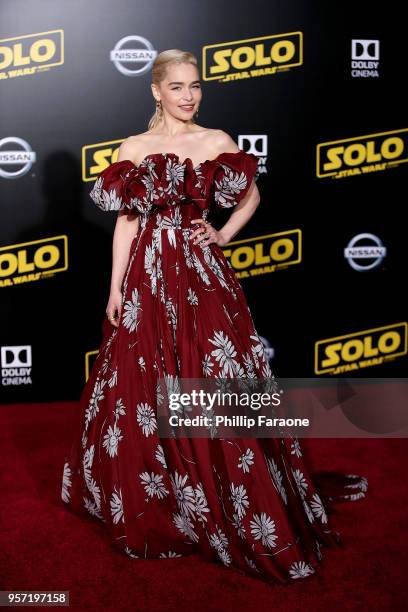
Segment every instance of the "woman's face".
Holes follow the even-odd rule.
[[[163,109],[176,118],[184,121],[192,118],[197,110],[202,97],[202,94],[198,71],[196,67],[189,63],[183,63],[181,64],[171,64],[167,69],[167,76],[160,84],[159,93],[162,103]]]

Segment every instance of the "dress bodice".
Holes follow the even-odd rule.
[[[182,163],[176,153],[153,153],[146,156],[138,166],[131,161],[125,160],[114,162],[99,174],[90,194],[95,204],[104,211],[116,211],[128,209],[146,215],[154,209],[167,209],[177,204],[193,204],[203,210],[208,209],[213,204],[221,208],[229,208],[241,201],[247,193],[257,170],[258,158],[254,155],[240,150],[233,153],[227,152],[221,153],[214,159],[205,161],[194,167],[191,158],[186,158]]]

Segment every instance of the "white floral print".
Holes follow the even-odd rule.
[[[210,376],[212,372],[214,367],[214,363],[211,361],[211,357],[209,355],[205,355],[204,359],[202,361],[202,366],[203,374],[206,376]]]
[[[182,513],[186,515],[190,514],[190,515],[194,516],[195,506],[195,498],[193,489],[191,485],[185,485],[188,478],[188,475],[181,476],[177,471],[170,476],[175,496],[179,507]]]
[[[194,530],[193,524],[189,517],[181,513],[175,513],[173,516],[174,523],[177,529],[182,533],[188,536],[192,542],[198,542],[199,538],[197,534]]]
[[[165,459],[164,452],[162,445],[158,444],[156,449],[155,456],[158,462],[159,461],[166,470],[167,468],[167,464]]]
[[[255,540],[261,539],[263,545],[269,548],[276,546],[277,535],[275,535],[275,522],[264,511],[260,514],[254,514],[253,519],[250,523],[251,527],[251,532]]]
[[[169,492],[166,488],[163,482],[163,476],[158,474],[143,472],[140,476],[146,492],[150,497],[156,496],[160,499],[164,498]]]
[[[287,495],[285,488],[283,484],[283,478],[281,473],[274,459],[269,457],[267,460],[272,478],[274,482],[276,487],[280,494],[285,504],[289,503],[288,502]]]
[[[224,169],[225,173],[221,181],[215,181],[215,200],[218,205],[223,208],[227,208],[232,207],[235,203],[235,195],[238,194],[246,188],[247,184],[247,178],[244,172],[235,172],[225,164]]]
[[[142,429],[143,433],[147,438],[150,434],[151,436],[157,428],[157,424],[155,415],[153,409],[147,403],[137,404],[137,421]]]
[[[248,496],[245,488],[242,484],[235,486],[234,483],[230,483],[231,493],[230,497],[233,503],[235,511],[240,519],[246,514],[246,509],[248,508],[249,504]]]
[[[305,497],[308,486],[308,484],[305,478],[303,473],[298,469],[292,471],[297,487],[302,497]]]
[[[132,292],[131,300],[127,300],[124,305],[123,325],[127,328],[129,332],[133,332],[136,328],[139,323],[138,314],[141,309],[139,294],[138,289],[134,288]]]
[[[88,424],[92,419],[94,419],[96,415],[99,410],[99,406],[98,405],[100,401],[104,399],[103,387],[105,386],[107,380],[97,380],[94,387],[91,399],[85,413],[85,419]]]
[[[245,472],[249,472],[250,470],[250,466],[254,464],[254,453],[251,449],[247,449],[247,451],[243,454],[241,456],[239,460],[238,467],[242,469],[244,473]]]
[[[71,478],[72,472],[67,461],[64,465],[63,474],[62,487],[61,496],[64,502],[68,502],[70,498],[70,494],[69,489],[71,487],[72,483]]]
[[[290,576],[294,579],[302,578],[306,577],[315,572],[314,568],[310,564],[303,561],[293,562],[289,572]]]
[[[208,505],[207,499],[205,495],[202,483],[198,483],[198,484],[194,491],[195,493],[195,510],[197,517],[198,521],[203,524],[207,522],[207,518],[205,514],[210,511]]]
[[[301,457],[302,455],[302,453],[299,441],[297,438],[294,438],[292,443],[291,446],[291,453],[296,455],[297,457]]]
[[[313,493],[312,499],[310,503],[313,513],[320,519],[322,523],[327,523],[327,515],[322,501],[320,497],[317,493]]]
[[[235,369],[238,364],[234,358],[237,354],[235,347],[227,335],[221,329],[215,332],[213,337],[208,340],[217,347],[211,354],[222,368],[222,375],[233,377],[234,375]]]
[[[125,406],[124,408],[123,402],[121,398],[118,398],[116,402],[115,411],[115,417],[117,420],[120,416],[124,416],[126,413]]]
[[[189,287],[188,289],[188,293],[187,298],[188,302],[192,305],[198,305],[198,298],[196,293]]]
[[[123,506],[121,490],[117,491],[115,488],[111,495],[110,504],[112,518],[114,523],[116,524],[120,522],[124,522]]]
[[[116,423],[113,426],[109,425],[107,432],[104,437],[103,446],[106,450],[110,457],[115,457],[118,453],[118,447],[119,441],[123,439],[120,428],[119,428]]]

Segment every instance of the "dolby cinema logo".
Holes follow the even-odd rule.
[[[380,45],[379,40],[359,39],[353,39],[351,42],[351,76],[354,78],[362,78],[379,77]]]
[[[0,139],[0,177],[7,179],[16,179],[21,177],[29,172],[36,161],[36,154],[26,140],[16,137],[11,136]]]
[[[378,267],[382,262],[386,254],[386,249],[378,237],[370,233],[361,233],[352,238],[347,246],[344,250],[344,256],[352,268],[357,271],[360,272],[368,271]]]
[[[110,52],[110,59],[118,71],[125,76],[135,77],[140,76],[146,73],[150,70],[157,55],[157,51],[153,47],[150,41],[140,36],[134,35],[130,35],[119,40]]]
[[[266,173],[266,166],[268,150],[268,146],[267,135],[263,134],[259,135],[249,134],[251,135],[245,134],[247,135],[238,135],[238,147],[248,153],[258,156],[258,166],[257,171],[258,175]]]
[[[3,346],[0,348],[1,370],[1,382],[2,386],[14,386],[32,384],[31,374],[32,366],[32,360],[31,345],[20,345],[16,346]]]

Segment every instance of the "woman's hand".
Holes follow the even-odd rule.
[[[121,310],[122,294],[120,290],[111,290],[108,303],[106,309],[106,315],[110,322],[113,326],[118,327]]]
[[[190,239],[193,240],[193,244],[199,244],[203,247],[209,244],[214,243],[221,247],[226,245],[228,241],[223,235],[220,231],[215,230],[211,225],[211,224],[200,218],[191,220],[191,223],[196,223],[200,224],[200,227],[194,230],[190,236]]]

